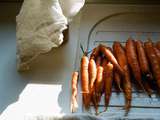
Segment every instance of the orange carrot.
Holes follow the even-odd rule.
[[[125,53],[120,43],[115,41],[113,45],[113,52],[121,68],[124,69],[123,67],[125,66],[124,63],[125,62],[124,58],[125,60],[124,55]],[[115,70],[114,77],[115,82],[119,88],[119,90],[123,90],[121,88],[120,82],[121,84],[121,75],[116,71]]]
[[[129,38],[126,43],[126,54],[128,62],[129,65],[133,73],[135,79],[142,89],[145,91],[144,87],[142,83],[141,77],[141,73],[138,61],[136,52],[135,41],[130,38]]]
[[[90,102],[88,98],[89,96],[89,82],[88,67],[89,61],[87,56],[83,56],[81,60],[81,82],[82,90],[83,104],[87,111],[89,108],[89,102]]]
[[[153,46],[155,53],[158,59],[160,65],[160,50],[158,49],[154,46]]]
[[[125,103],[126,115],[127,115],[129,111],[131,106],[132,96],[132,87],[131,83],[130,76],[129,68],[127,67],[125,71],[125,73],[123,81],[122,80],[123,86],[125,97]]]
[[[114,42],[113,47],[113,49],[119,63],[119,64],[124,71],[125,75],[124,73],[124,77],[123,75],[122,78],[123,91],[125,95],[125,102],[126,114],[128,113],[131,105],[132,93],[132,89],[130,77],[130,73],[128,64],[127,59],[127,57],[124,49],[122,45],[118,42]]]
[[[136,43],[136,47],[138,56],[138,59],[140,67],[142,73],[147,79],[151,80],[152,79],[152,75],[150,71],[149,65],[146,54],[145,53],[144,46],[143,48],[143,43],[139,40],[138,40],[134,43]]]
[[[102,78],[101,74],[101,70],[102,58],[99,54],[97,57],[96,55],[96,66],[97,72],[96,76],[97,74],[94,86],[94,90],[93,90],[91,98],[92,98],[92,101],[96,111],[97,114],[98,112],[98,105],[99,101],[98,100],[100,96],[99,92],[100,92],[102,91],[98,88],[97,87],[101,86],[102,82],[101,76]],[[96,83],[99,82],[98,84]],[[98,82],[97,80],[98,78]]]
[[[156,55],[153,47],[153,43],[150,41],[144,43],[146,54],[147,52],[146,56],[147,55],[152,68],[152,71],[157,83],[158,88],[160,88],[160,67],[158,59]]]
[[[71,112],[76,112],[76,111],[78,107],[77,96],[78,90],[77,85],[78,87],[78,72],[74,72],[72,76],[72,90],[71,103]]]
[[[93,98],[94,92],[93,94],[94,90],[94,86],[96,79],[97,75],[97,71],[96,64],[94,60],[94,59],[91,58],[89,61],[89,66],[88,70],[89,74],[89,87],[90,97],[89,95],[90,102],[91,104],[91,99],[93,103],[94,105],[94,101],[92,99],[95,99]]]
[[[115,67],[121,75],[124,75],[124,71],[123,70],[119,65],[116,59],[112,53],[109,49],[102,45],[100,45],[100,50],[105,56]]]
[[[144,77],[147,78],[147,79],[146,81],[146,79],[143,81],[144,88],[146,91],[149,97],[151,97],[152,91],[151,87],[150,86],[147,80],[150,80],[153,80],[153,77],[149,67],[149,65],[146,54],[144,48],[143,43],[139,40],[138,39],[135,43],[136,48],[138,57],[138,59],[141,71]]]
[[[98,110],[97,108],[101,98],[103,90],[103,67],[101,66],[100,65],[97,69],[97,77],[95,85],[95,90],[96,94],[95,92],[96,96],[96,112],[97,114]]]
[[[93,91],[93,87],[96,79],[97,74],[97,70],[95,61],[92,59],[90,59],[89,62],[89,70],[88,68],[89,72],[89,87],[91,93]]]
[[[160,51],[160,42],[159,40],[156,44],[156,46]]]
[[[104,77],[103,75],[104,79],[104,86],[105,92],[104,90],[105,96],[105,106],[106,108],[105,109],[106,111],[109,104],[110,99],[112,91],[112,87],[113,75],[113,64],[111,64],[111,63],[106,61],[105,64],[106,64],[104,68]]]
[[[121,75],[116,71],[118,70],[114,70],[113,76],[113,80],[117,86],[117,88],[120,90],[118,91],[122,91],[121,84]],[[113,50],[111,49],[113,48],[107,47],[115,56],[116,57],[116,55],[115,55]],[[118,58],[116,58],[116,59],[117,59]]]

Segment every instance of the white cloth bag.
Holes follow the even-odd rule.
[[[46,52],[50,51],[53,47],[57,47],[62,44],[63,40],[63,36],[62,32],[67,28],[68,21],[70,21],[73,16],[77,14],[84,4],[85,0],[24,0],[23,4],[19,13],[16,18],[17,26],[16,25],[17,46],[17,66],[19,71],[28,70],[29,68],[29,63],[39,55]]]
[[[76,15],[84,5],[85,1],[86,0],[59,0],[61,7],[62,7],[63,13],[68,19],[68,21],[72,20],[72,17]]]

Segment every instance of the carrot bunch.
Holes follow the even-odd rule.
[[[126,116],[129,111],[131,106],[132,96],[132,82],[136,83],[150,98],[153,90],[151,84],[151,83],[155,81],[158,88],[158,92],[160,93],[160,42],[153,44],[151,40],[144,43],[139,40],[133,40],[132,38],[128,38],[124,47],[120,42],[116,41],[113,44],[112,48],[101,44],[93,49],[91,55],[83,55],[81,59],[80,74],[81,87],[82,99],[83,105],[86,110],[89,110],[91,105],[93,105],[97,115],[99,112],[98,107],[100,103],[102,95],[104,94],[105,111],[107,110],[112,92],[113,83],[115,83],[119,91],[124,93],[125,100],[125,104]],[[78,106],[77,97],[77,86],[78,72],[74,72],[72,79],[72,108],[76,108]],[[133,77],[131,80],[131,75]]]
[[[118,63],[118,62],[115,57],[110,48],[107,47],[103,45],[99,45],[98,47],[94,48],[89,59],[87,56],[83,56],[81,60],[81,78],[82,98],[83,104],[85,109],[88,110],[90,105],[93,104],[95,108],[96,114],[100,113],[98,111],[99,102],[100,104],[102,94],[104,93],[105,97],[105,104],[106,108],[105,110],[107,109],[112,91],[113,72],[114,68],[117,72],[117,73],[123,76],[124,75],[124,71],[123,70]]]

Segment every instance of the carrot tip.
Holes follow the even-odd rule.
[[[86,93],[83,93],[83,103],[86,111],[87,110],[88,111],[90,107],[90,94]]]
[[[73,113],[77,111],[78,107],[78,103],[77,102],[75,103],[74,104],[72,100],[71,105],[71,112]]]
[[[130,110],[131,105],[131,101],[129,99],[127,102],[126,100],[125,111],[125,116],[127,116]]]

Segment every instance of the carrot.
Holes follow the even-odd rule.
[[[89,97],[91,103],[91,99],[93,95],[94,89],[94,85],[97,75],[97,71],[96,64],[94,60],[94,59],[91,58],[89,61],[89,66],[88,70],[89,74],[89,88],[90,96]]]
[[[119,42],[115,41],[113,44],[113,52],[121,68],[124,70],[124,68],[126,64],[124,64],[125,60],[126,60],[124,56],[125,56],[125,52],[124,52],[123,48]],[[121,76],[119,75],[120,74],[115,71],[114,75],[114,79],[116,83],[120,90],[122,90],[120,86],[122,85],[120,85],[121,81]]]
[[[78,107],[77,96],[78,90],[77,85],[78,87],[78,72],[74,72],[72,76],[72,90],[71,103],[71,112],[76,112],[76,111]]]
[[[96,89],[96,85],[98,70],[99,72],[98,68],[101,64],[101,60],[102,60],[101,56],[97,55],[99,56],[96,56],[96,72],[97,70],[96,74],[96,78],[94,82],[93,89],[92,91],[91,89],[90,97],[96,111],[97,114],[98,112],[98,107],[97,96],[96,91],[97,93]],[[91,59],[93,59],[92,57]]]
[[[113,76],[114,79],[113,80],[118,88],[119,91],[123,91],[121,87],[121,78],[120,74],[116,71],[114,71],[114,78]]]
[[[113,80],[117,86],[120,92],[121,90],[122,92],[121,83],[121,75],[115,70],[114,69]],[[115,56],[116,57],[116,55],[115,55],[113,50],[111,49],[113,48],[107,47]],[[116,59],[117,59],[118,58],[116,58]]]
[[[90,59],[94,59],[94,61],[99,54],[99,46],[95,48],[92,50],[91,56],[90,54]]]
[[[100,102],[103,90],[103,67],[102,66],[98,66],[97,71],[97,78],[95,82],[95,88],[96,102],[96,113],[98,113],[98,109],[97,109],[99,102]]]
[[[136,52],[135,41],[130,38],[129,38],[126,43],[126,54],[128,62],[129,65],[133,73],[135,79],[142,89],[145,91],[144,87],[142,83],[141,77],[141,73],[138,61]]]
[[[154,46],[153,46],[155,53],[158,59],[160,65],[160,50],[158,49]]]
[[[156,44],[156,46],[160,51],[160,42],[159,40]]]
[[[125,103],[126,115],[127,115],[129,111],[131,106],[132,96],[132,87],[130,77],[130,73],[128,67],[125,71],[125,73],[123,81],[122,80],[123,86],[125,97]]]
[[[96,79],[95,83],[96,81],[95,85],[99,80],[100,84],[103,85],[103,81],[101,80],[104,80],[100,78],[103,78],[103,74],[101,74],[102,64],[103,66],[103,61],[102,56],[98,56],[96,60],[97,74]],[[101,89],[100,91],[102,92],[102,86],[101,86],[100,90]],[[98,76],[98,72],[99,74],[101,76]],[[100,71],[97,70],[100,69]],[[102,71],[102,73],[103,73],[103,72]]]
[[[124,71],[123,70],[119,65],[116,59],[112,53],[109,49],[102,45],[100,45],[100,50],[110,62],[114,65],[118,72],[122,75],[124,75]]]
[[[88,68],[89,72],[89,88],[91,92],[93,89],[94,84],[96,79],[97,74],[97,70],[95,61],[92,59],[90,59],[89,62],[89,70]]]
[[[82,90],[83,104],[86,110],[90,109],[89,108],[89,102],[90,102],[88,98],[89,96],[89,82],[88,67],[89,61],[87,56],[84,55],[81,60],[81,84]]]
[[[124,73],[124,77],[123,75],[122,78],[123,91],[125,95],[125,104],[126,114],[128,113],[131,105],[132,93],[132,89],[130,77],[130,73],[128,64],[127,59],[126,53],[122,45],[118,42],[114,42],[113,47],[113,49],[119,63],[119,64],[124,71],[125,75]]]
[[[94,90],[93,95],[93,102],[96,112],[97,115],[98,113],[98,105],[100,101],[103,90],[103,74],[102,59],[102,55],[101,57],[99,53],[97,57],[96,55],[96,62],[97,74],[95,82]]]
[[[146,54],[145,53],[144,47],[142,42],[139,40],[138,40],[134,43],[136,43],[136,47],[138,56],[138,59],[141,71],[144,76],[149,80],[153,79],[152,78],[152,73],[150,71],[149,65]]]
[[[160,67],[158,59],[156,55],[153,47],[153,43],[150,41],[144,43],[146,54],[147,52],[147,56],[151,65],[153,74],[156,80],[158,88],[160,89]]]
[[[105,92],[104,90],[105,96],[105,108],[106,106],[105,111],[106,111],[109,104],[110,99],[112,91],[112,87],[113,75],[113,63],[112,65],[109,61],[108,63],[106,59],[106,62],[103,64],[105,64],[104,71],[104,77],[103,75],[104,79],[104,88]]]

